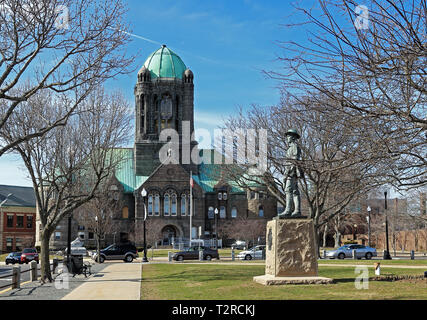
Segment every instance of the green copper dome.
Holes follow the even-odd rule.
[[[187,69],[184,63],[178,55],[164,45],[157,50],[150,55],[144,63],[144,67],[150,71],[151,79],[158,78],[175,78],[182,79],[184,71]]]

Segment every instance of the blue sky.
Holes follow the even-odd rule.
[[[106,85],[108,89],[121,89],[133,107],[134,103],[133,90],[136,80],[136,73],[150,54],[164,44],[176,52],[194,73],[195,95],[195,127],[212,130],[220,125],[223,119],[232,114],[239,105],[246,109],[250,104],[271,105],[279,101],[278,83],[264,76],[261,70],[277,70],[281,65],[276,59],[282,52],[275,42],[301,38],[297,30],[292,31],[280,25],[287,22],[294,9],[290,1],[220,0],[210,1],[188,0],[163,0],[153,1],[129,0],[127,3],[129,8],[128,19],[132,32],[135,36],[127,48],[127,53],[137,55],[133,73],[110,80]],[[0,184],[22,185],[30,186],[18,156],[8,155],[0,158]],[[142,40],[141,37],[152,40]]]

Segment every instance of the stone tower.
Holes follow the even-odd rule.
[[[185,160],[190,158],[190,151],[197,147],[197,142],[190,142],[188,138],[194,132],[194,87],[193,80],[194,76],[191,70],[187,68],[179,56],[163,44],[159,49],[152,53],[147,59],[137,75],[137,82],[134,89],[135,101],[135,129],[135,174],[141,176],[148,176],[160,165],[159,152],[161,148],[166,142],[159,141],[160,132],[164,129],[175,129],[179,135],[179,163],[188,171],[192,170],[196,175],[198,166]],[[183,126],[183,121],[188,121],[189,126]]]

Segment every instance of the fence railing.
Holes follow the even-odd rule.
[[[12,274],[8,274],[0,277],[0,281],[3,279],[10,279],[10,283],[5,284],[0,286],[0,289],[11,287],[13,289],[19,289],[21,284],[21,275],[26,273],[30,273],[30,282],[37,281],[38,277],[39,266],[36,261],[31,261],[29,269],[21,271],[21,266],[12,266]],[[59,259],[53,259],[53,262],[49,264],[50,267],[53,274],[55,274],[59,263]]]

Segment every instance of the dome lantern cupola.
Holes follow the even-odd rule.
[[[149,72],[152,79],[162,78],[166,80],[171,79],[183,79],[183,72],[187,69],[184,63],[180,57],[174,52],[165,45],[163,45],[151,54],[150,55],[145,62],[143,68],[145,67]],[[140,72],[143,70],[141,68]]]

